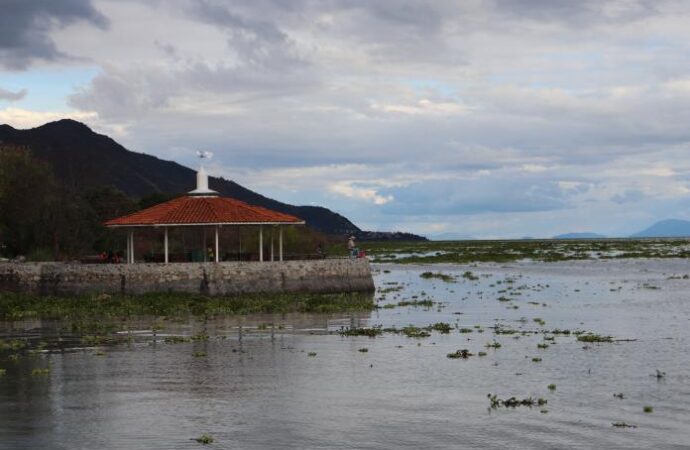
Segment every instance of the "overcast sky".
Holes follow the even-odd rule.
[[[594,231],[613,236],[633,233],[662,218],[690,218],[690,4],[684,0],[396,0],[251,0],[0,0],[0,121],[23,129],[68,116],[80,120],[131,149],[195,167],[194,149],[213,151],[211,173],[229,178],[263,194],[289,203],[322,205],[342,213],[364,229],[409,231],[429,235],[451,232],[474,237],[550,236],[567,231]]]

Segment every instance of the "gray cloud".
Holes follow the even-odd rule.
[[[85,21],[101,28],[105,28],[108,23],[107,19],[93,7],[90,0],[4,0],[1,7],[0,22],[0,65],[10,69],[26,69],[34,59],[51,61],[67,58],[68,54],[57,48],[49,33],[54,29],[64,27],[78,21]]]
[[[27,95],[28,91],[25,89],[19,90],[21,91],[14,92],[0,88],[0,100],[4,100],[12,102],[17,101],[23,99]]]
[[[546,211],[561,209],[566,206],[567,194],[554,181],[539,177],[505,178],[501,175],[480,177],[475,179],[463,179],[431,181],[412,184],[402,188],[381,190],[381,194],[394,196],[395,200],[384,205],[382,209],[385,213],[406,215],[415,214],[440,216],[445,215],[464,215],[493,212],[506,213]]]
[[[636,190],[627,190],[621,194],[617,194],[612,197],[611,200],[619,204],[631,203],[635,203],[641,201],[645,197],[643,192]]]

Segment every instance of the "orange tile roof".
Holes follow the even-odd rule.
[[[198,197],[190,196],[183,196],[154,206],[135,213],[110,220],[103,224],[108,227],[123,226],[181,225],[250,223],[254,224],[269,223],[304,224],[303,220],[294,216],[252,205],[230,198],[211,196]]]

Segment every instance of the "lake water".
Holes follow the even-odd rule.
[[[412,307],[382,308],[370,313],[330,315],[301,314],[218,318],[206,322],[192,319],[164,322],[162,330],[152,334],[150,318],[127,323],[129,342],[89,347],[63,328],[65,324],[35,321],[0,325],[1,339],[28,339],[29,349],[0,352],[0,367],[7,371],[0,379],[0,449],[165,449],[212,448],[235,449],[416,448],[690,448],[690,278],[690,264],[683,260],[637,260],[613,261],[415,266],[377,265],[375,277],[380,305],[427,298],[439,303],[430,308]],[[346,326],[426,326],[440,321],[454,326],[448,335],[433,330],[428,338],[412,338],[389,332],[375,338],[341,336],[337,331]],[[491,408],[487,395],[545,398],[547,405]],[[614,337],[612,343],[584,343],[570,336],[543,334],[554,329],[580,330]],[[167,335],[208,335],[208,339],[174,344],[163,342]],[[456,276],[454,283],[419,277],[427,270]],[[465,359],[449,359],[446,354],[465,348],[475,355]],[[192,440],[205,433],[215,440],[206,447]],[[494,334],[496,325],[515,334]],[[484,346],[495,341],[502,345],[497,350]],[[637,428],[613,427],[619,421]]]

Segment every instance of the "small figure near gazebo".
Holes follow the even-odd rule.
[[[222,227],[259,226],[259,261],[264,261],[263,227],[267,226],[278,229],[278,260],[283,262],[283,226],[288,225],[305,225],[304,221],[297,217],[240,201],[232,198],[219,196],[218,192],[208,189],[208,175],[202,165],[197,173],[197,184],[196,189],[183,196],[128,215],[107,221],[104,225],[110,228],[122,228],[127,230],[127,241],[126,260],[129,265],[135,262],[134,247],[134,238],[136,229],[164,228],[163,245],[164,253],[163,260],[166,264],[170,262],[169,241],[169,230],[184,228],[201,228],[204,237],[201,248],[205,261],[219,262],[220,249],[219,232]],[[214,233],[214,246],[206,247],[206,231],[212,226]],[[273,247],[273,232],[271,232],[271,260],[274,260]],[[208,158],[209,153],[199,153],[200,158]]]
[[[357,246],[356,248],[355,240],[355,236],[351,235],[348,240],[347,244],[349,256],[352,258],[354,258],[358,257],[359,252]]]

